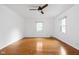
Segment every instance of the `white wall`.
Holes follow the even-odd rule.
[[[17,41],[19,39],[23,38],[23,32],[24,34],[23,30],[24,32],[24,26],[23,28],[24,24],[24,19],[20,16],[8,8],[3,5],[0,5],[0,49],[15,41]]]
[[[55,31],[54,36],[58,38],[72,46],[78,49],[79,49],[79,5],[77,5],[73,6],[73,7],[62,14],[55,19]],[[67,26],[66,30],[67,30],[65,34],[60,31],[60,24],[59,26],[60,23],[59,22],[62,17],[65,17],[63,16],[67,16],[67,21],[66,19]]]
[[[54,22],[53,18],[40,18],[42,17],[38,18],[29,18],[25,20],[25,37],[47,37],[52,36],[52,35],[54,31],[54,26],[53,28],[54,24],[53,26]],[[36,29],[36,22],[37,22],[40,21],[44,23],[44,28],[42,32],[37,32]],[[38,17],[38,15],[36,16]],[[51,27],[51,25],[52,25],[52,26]]]

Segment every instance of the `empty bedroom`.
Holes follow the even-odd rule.
[[[0,55],[79,55],[79,4],[0,4]]]

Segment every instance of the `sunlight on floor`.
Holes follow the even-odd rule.
[[[60,54],[63,55],[67,55],[67,53],[64,47],[61,46],[60,49]]]
[[[36,51],[38,52],[42,52],[43,50],[43,43],[40,41],[38,41],[36,45]]]

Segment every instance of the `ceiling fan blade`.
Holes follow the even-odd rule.
[[[42,14],[45,14],[43,13],[45,12],[41,11]]]
[[[37,9],[28,9],[31,10],[39,10]]]
[[[41,7],[43,9],[49,5],[47,4],[45,4],[45,5]]]

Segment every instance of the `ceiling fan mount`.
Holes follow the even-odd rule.
[[[37,10],[41,12],[41,14],[44,14],[43,9],[47,7],[48,5],[49,4],[44,4],[46,5],[40,6],[39,5],[37,9],[28,9],[31,10]]]

